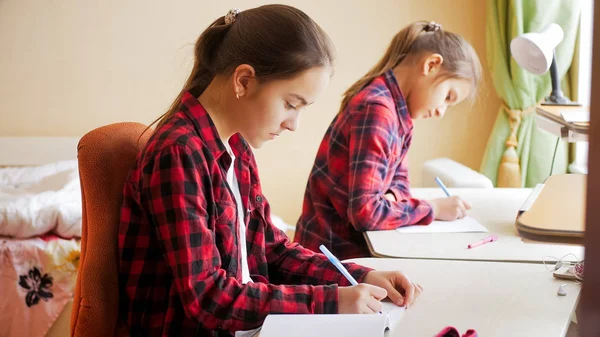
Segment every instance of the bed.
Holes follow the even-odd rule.
[[[81,207],[76,160],[79,137],[0,137],[0,263],[0,288],[3,294],[0,298],[0,336],[16,336],[47,337],[69,336],[71,306],[78,264],[81,230]]]

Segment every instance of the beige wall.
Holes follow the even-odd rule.
[[[116,0],[88,1],[0,0],[0,136],[79,136],[96,126],[119,121],[137,121],[149,123],[163,112],[180,88],[192,64],[191,53],[193,43],[201,31],[216,17],[224,14],[230,7],[251,8],[264,2],[254,0],[222,1],[189,0],[169,1]],[[305,183],[322,135],[337,110],[343,90],[366,71],[380,57],[392,36],[403,26],[416,19],[436,20],[471,41],[485,65],[485,0],[349,0],[294,0],[284,2],[300,8],[313,17],[330,35],[339,51],[336,74],[322,99],[303,113],[299,131],[286,134],[257,152],[264,190],[276,213],[294,224],[300,211]],[[486,141],[498,108],[498,102],[488,77],[487,96],[471,108],[464,106],[455,108],[441,121],[417,121],[410,157],[411,177],[415,186],[421,182],[421,168],[424,160],[442,156],[448,156],[478,170]]]

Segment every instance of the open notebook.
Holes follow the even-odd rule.
[[[384,336],[385,329],[392,329],[404,315],[405,311],[405,307],[400,307],[388,302],[382,302],[383,306],[383,314],[355,315],[268,315],[260,331],[255,331],[251,334],[247,335],[236,334],[236,336],[245,336],[278,337],[282,336],[291,337],[303,337],[307,336],[316,337],[353,337],[376,336]]]
[[[428,225],[423,225],[405,226],[397,228],[396,230],[401,233],[454,233],[477,232],[488,232],[488,230],[475,219],[468,216],[461,219],[450,221],[434,221]]]

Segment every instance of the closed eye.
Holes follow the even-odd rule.
[[[286,109],[291,110],[297,110],[297,106],[295,106],[291,104],[288,102],[285,103]]]

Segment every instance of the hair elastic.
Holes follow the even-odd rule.
[[[240,11],[238,8],[231,8],[225,16],[225,23],[228,25],[234,23],[236,19],[237,15],[239,15]]]

